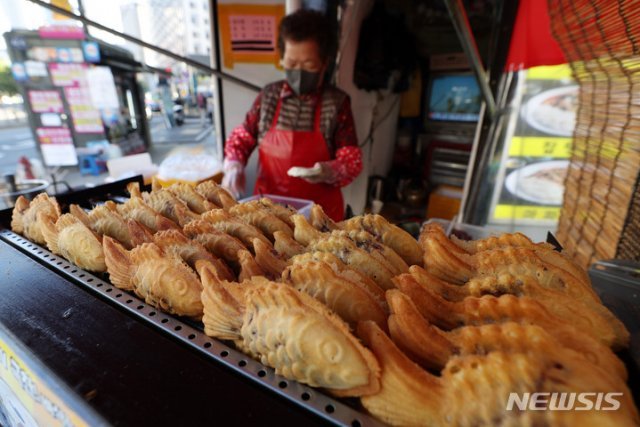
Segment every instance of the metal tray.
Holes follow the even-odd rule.
[[[192,348],[218,363],[222,364],[243,376],[330,422],[337,425],[357,426],[380,426],[384,424],[342,402],[332,398],[315,389],[277,375],[272,368],[267,367],[236,350],[229,345],[204,334],[202,325],[187,319],[178,318],[162,312],[146,303],[131,293],[121,290],[102,278],[81,269],[44,248],[7,229],[0,229],[0,239],[21,251],[38,262],[48,267],[64,278],[75,284],[87,289],[101,298],[125,310],[134,316],[178,340],[182,344]]]

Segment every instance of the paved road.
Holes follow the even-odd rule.
[[[209,124],[202,128],[199,119],[187,118],[186,125],[171,129],[167,129],[161,117],[154,115],[150,121],[150,132],[153,143],[157,145],[158,151],[164,154],[174,145],[200,142],[213,144],[212,128]],[[15,172],[18,160],[22,156],[29,158],[36,158],[41,160],[41,156],[34,142],[33,135],[28,127],[15,127],[13,128],[0,128],[0,175]]]

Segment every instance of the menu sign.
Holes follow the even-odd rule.
[[[48,63],[50,73],[54,86],[64,87],[73,86],[85,86],[87,65],[86,64],[68,63]]]
[[[54,128],[43,128],[41,127],[36,129],[36,134],[41,147],[44,162],[48,166],[74,166],[78,164],[78,161],[70,130],[64,127]]]
[[[537,225],[550,225],[556,223],[559,218],[564,192],[564,182],[568,169],[571,150],[573,130],[575,126],[579,88],[571,79],[570,69],[568,65],[534,67],[527,72],[520,110],[516,120],[513,136],[505,145],[492,204],[491,222],[496,224],[516,221],[520,224]]]
[[[277,24],[284,15],[284,5],[223,4],[218,6],[219,12],[220,31],[223,48],[223,60],[225,67],[232,68],[236,62],[250,63],[271,63],[279,67],[279,56],[276,48],[277,34]]]
[[[29,102],[34,113],[63,113],[64,109],[60,94],[57,90],[29,90],[28,94]]]
[[[77,133],[103,134],[103,126],[99,110],[93,107],[91,96],[89,89],[82,87],[77,88],[73,87],[66,87],[64,91],[70,109],[74,128]]]

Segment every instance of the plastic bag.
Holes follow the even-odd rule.
[[[213,154],[207,153],[203,148],[198,149],[177,149],[171,152],[162,162],[159,167],[158,174],[158,178],[165,181],[174,180],[193,182],[198,182],[212,177],[221,172],[222,172],[222,164]]]

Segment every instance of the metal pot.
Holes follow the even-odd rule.
[[[29,200],[31,200],[38,194],[46,190],[50,185],[49,181],[36,179],[32,180],[26,180],[16,184],[12,177],[9,176],[5,176],[6,183],[0,184],[0,200],[4,206],[3,208],[13,207],[18,197],[22,195]]]

